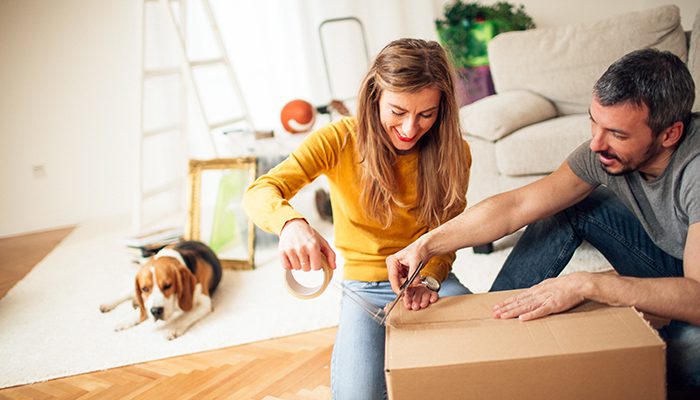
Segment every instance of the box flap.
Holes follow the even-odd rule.
[[[436,303],[421,311],[409,311],[402,307],[397,307],[387,328],[386,369],[415,368],[541,357],[548,357],[567,354],[588,353],[653,346],[666,346],[659,336],[632,307],[611,307],[590,301],[568,312],[522,323],[518,319],[502,320],[493,319],[491,312],[493,305],[513,295],[519,291],[508,291],[442,298]]]

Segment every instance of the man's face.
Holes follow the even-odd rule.
[[[592,140],[589,148],[598,155],[601,166],[608,174],[619,175],[638,170],[644,173],[646,168],[652,165],[663,149],[661,145],[661,135],[655,137],[647,124],[648,108],[645,104],[638,106],[629,103],[625,103],[606,107],[599,104],[595,95],[588,112],[591,122]]]

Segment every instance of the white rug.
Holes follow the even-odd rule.
[[[137,267],[130,263],[122,241],[129,231],[101,222],[81,225],[42,261],[0,301],[0,387],[6,387],[202,351],[299,333],[337,325],[337,305],[340,297],[337,290],[330,289],[316,299],[301,301],[289,295],[284,286],[282,270],[274,261],[274,254],[267,254],[270,261],[253,271],[226,271],[213,300],[214,312],[196,324],[183,336],[172,341],[164,339],[164,331],[149,321],[127,331],[113,332],[114,327],[135,312],[127,302],[106,315],[99,311],[100,304],[113,298],[125,289],[133,286],[133,277]]]
[[[282,270],[275,260],[274,253],[262,254],[259,260],[268,257],[255,271],[225,271],[221,284],[214,298],[214,312],[196,324],[183,336],[172,341],[164,340],[164,331],[149,321],[124,332],[114,332],[112,328],[135,312],[128,303],[107,314],[99,313],[98,305],[117,295],[126,287],[131,287],[136,266],[129,263],[122,241],[129,231],[119,223],[103,221],[83,224],[42,261],[0,301],[0,387],[7,387],[191,353],[310,331],[337,325],[339,292],[332,288],[316,299],[303,301],[291,297],[284,288]],[[475,292],[484,292],[488,289],[510,249],[511,240],[505,239],[492,255],[474,255],[470,249],[459,251],[454,270],[462,282]],[[599,270],[609,268],[604,259],[589,249],[577,256],[568,270],[579,269]],[[340,270],[334,279],[341,277]]]

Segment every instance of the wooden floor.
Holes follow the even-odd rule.
[[[137,398],[158,399],[207,399],[211,398],[232,399],[330,399],[330,357],[336,330],[333,328],[274,340],[270,340],[118,368],[0,390],[0,399],[128,399]],[[0,299],[71,231],[72,227],[53,231],[0,239]]]

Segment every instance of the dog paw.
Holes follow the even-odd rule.
[[[165,338],[168,340],[173,340],[184,334],[184,331],[176,329],[172,329],[174,330],[170,330],[166,333]]]
[[[132,323],[123,323],[118,325],[117,325],[114,330],[116,332],[122,331],[130,328],[134,326],[134,324]]]
[[[99,308],[102,313],[106,313],[112,310],[114,308],[109,305],[103,304],[102,306],[101,304]]]

